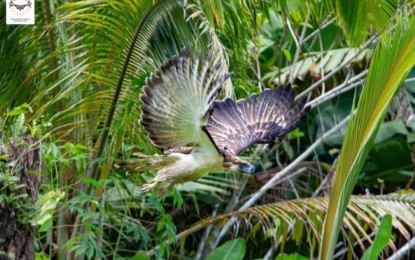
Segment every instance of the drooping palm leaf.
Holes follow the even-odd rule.
[[[341,156],[336,169],[336,178],[332,189],[329,210],[326,218],[322,244],[320,250],[320,255],[322,259],[331,259],[334,252],[338,234],[347,203],[357,179],[359,173],[382,122],[390,101],[407,75],[415,63],[415,23],[413,18],[406,19],[399,18],[395,30],[386,34],[381,38],[381,42],[375,51],[369,70],[368,77],[363,89],[362,95],[358,103],[356,116],[351,117],[346,134]]]
[[[285,67],[279,71],[273,71],[264,75],[263,80],[267,80],[268,79],[278,85],[281,84],[285,84],[289,81],[290,75],[292,78],[296,78],[303,80],[308,73],[314,78],[320,78],[325,75],[334,70],[345,65],[356,64],[361,62],[365,63],[369,61],[372,54],[372,49],[366,49],[360,50],[356,48],[342,48],[327,51],[322,58],[319,53],[307,53],[308,56],[293,65]],[[292,71],[294,75],[291,75]]]
[[[316,246],[321,239],[324,217],[328,210],[329,198],[312,198],[280,202],[256,206],[240,211],[233,212],[202,220],[199,223],[177,235],[177,239],[185,239],[190,235],[214,223],[226,224],[232,218],[236,217],[237,221],[233,227],[248,228],[248,237],[254,236],[258,231],[263,230],[266,236],[274,238],[278,246],[283,248],[286,242],[293,241],[297,244],[306,243],[310,248],[310,257],[313,257],[318,250]],[[392,215],[392,225],[396,233],[403,236],[407,239],[410,239],[410,233],[415,232],[415,196],[413,192],[409,192],[410,196],[406,193],[400,194],[391,194],[387,196],[352,196],[347,209],[347,213],[342,223],[342,233],[345,240],[351,242],[356,241],[356,245],[363,250],[368,247],[373,240],[373,236],[369,235],[378,227],[381,217],[387,214]],[[389,248],[395,248],[396,246],[392,240],[389,243]],[[347,240],[350,235],[354,240]],[[147,253],[151,255],[153,251]]]

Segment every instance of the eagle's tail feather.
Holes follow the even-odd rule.
[[[177,157],[161,155],[156,155],[154,156],[147,156],[135,159],[121,160],[116,162],[115,166],[119,168],[123,168],[126,172],[131,173],[139,173],[151,170],[157,170],[161,168],[169,165],[173,163],[178,159]]]

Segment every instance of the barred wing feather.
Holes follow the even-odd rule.
[[[220,151],[229,150],[232,154],[237,155],[250,146],[255,143],[267,143],[271,142],[277,137],[285,134],[296,128],[304,119],[309,109],[308,106],[304,108],[305,102],[305,98],[300,102],[296,106],[292,107],[295,95],[295,91],[289,85],[285,87],[281,86],[274,89],[266,89],[258,95],[254,94],[249,96],[247,100],[240,100],[235,102],[228,98],[223,101],[215,101],[212,108],[212,113],[207,124],[206,129],[216,146]]]
[[[160,70],[153,73],[146,81],[146,85],[144,88],[144,94],[140,97],[143,103],[140,123],[148,133],[148,136],[155,145],[161,148],[167,148],[199,143],[201,139],[201,135],[205,134],[202,129],[207,120],[207,113],[223,87],[222,83],[231,75],[226,72],[223,61],[210,55],[205,60],[201,60],[199,55],[194,56],[188,51],[182,51],[179,55],[173,57],[162,65]]]

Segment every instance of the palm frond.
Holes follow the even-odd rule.
[[[224,225],[232,218],[236,218],[232,236],[243,236],[247,239],[254,239],[259,243],[262,239],[257,236],[272,239],[277,247],[284,248],[285,244],[293,241],[299,246],[305,246],[310,248],[310,258],[314,257],[318,250],[317,246],[321,239],[324,217],[328,212],[329,197],[321,197],[286,201],[256,206],[243,210],[204,219],[192,227],[178,234],[176,238],[181,239],[183,244],[188,236],[214,223]],[[390,194],[386,196],[352,196],[344,219],[342,223],[342,229],[343,245],[336,250],[341,252],[343,248],[359,246],[363,252],[370,246],[374,237],[373,235],[383,216],[388,214],[392,216],[392,224],[396,235],[402,236],[408,240],[412,237],[415,231],[415,197],[414,192],[409,192]],[[391,239],[385,253],[390,249],[394,249],[398,246]],[[152,254],[153,250],[147,253]]]
[[[331,194],[329,211],[326,217],[323,239],[321,246],[321,255],[322,259],[328,259],[332,258],[336,243],[342,217],[347,207],[347,203],[357,179],[359,173],[367,156],[382,122],[390,102],[397,90],[412,68],[415,63],[415,23],[413,18],[399,18],[395,30],[384,35],[373,56],[369,70],[368,77],[358,104],[356,116],[352,117],[349,123],[340,159],[336,168],[336,177]]]
[[[382,33],[393,16],[396,11],[398,1],[392,0],[357,1],[359,0],[348,1],[336,0],[333,2],[336,9],[336,15],[346,34],[347,39],[351,46],[355,46],[363,42],[369,36],[372,25],[378,33]]]

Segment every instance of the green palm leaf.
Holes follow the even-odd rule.
[[[355,46],[363,42],[370,34],[371,24],[378,33],[382,33],[388,24],[396,9],[397,5],[397,1],[393,0],[382,0],[362,1],[356,0],[350,1],[340,0],[330,1],[335,5],[336,15],[339,20],[339,22],[345,32],[347,39],[351,46]]]
[[[356,115],[351,118],[346,134],[341,156],[336,169],[336,178],[332,190],[329,210],[326,218],[322,244],[320,251],[322,259],[331,259],[334,251],[337,240],[337,236],[348,201],[360,171],[382,122],[390,101],[409,72],[415,63],[415,23],[413,18],[407,19],[399,18],[395,30],[386,34],[381,38],[381,42],[375,51],[369,70],[368,77],[358,104]]]

